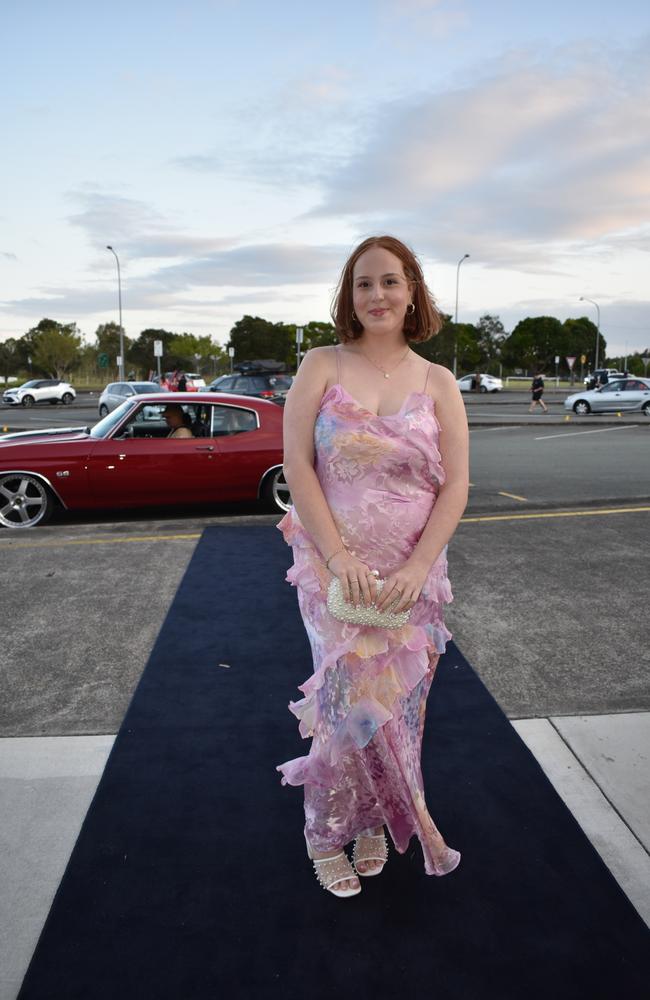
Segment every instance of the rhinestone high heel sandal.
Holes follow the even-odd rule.
[[[345,890],[331,888],[343,880],[357,877],[356,874],[344,850],[335,856],[314,860],[311,846],[305,832],[304,832],[307,848],[308,857],[312,860],[317,878],[322,887],[336,896],[343,898],[356,895],[361,892],[361,884],[356,889],[352,888]]]
[[[356,871],[360,876],[367,877],[380,874],[388,857],[388,846],[384,830],[382,826],[382,833],[377,835],[367,832],[361,832],[354,841],[353,860]],[[381,861],[382,865],[363,871],[359,870],[358,863],[370,860]]]

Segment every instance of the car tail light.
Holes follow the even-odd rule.
[[[262,391],[260,394],[261,397],[268,398],[272,397],[276,394],[272,391]]]

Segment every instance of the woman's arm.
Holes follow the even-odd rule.
[[[389,594],[394,585],[402,592],[402,597],[392,610],[400,611],[417,600],[430,568],[454,533],[467,504],[469,481],[469,437],[465,407],[456,380],[450,370],[436,365],[432,371],[433,391],[437,416],[440,426],[440,449],[445,479],[424,529],[410,557],[400,569],[388,577],[381,597],[376,606],[382,609],[395,599]]]
[[[330,570],[338,576],[341,581],[345,598],[358,603],[361,593],[366,603],[370,603],[374,594],[370,590],[366,574],[369,570],[365,563],[349,554],[344,546],[314,468],[314,425],[329,376],[333,373],[334,355],[331,347],[312,348],[304,357],[285,400],[283,425],[284,443],[284,475],[290,489],[292,501],[302,524],[317,546],[324,560],[328,561]]]

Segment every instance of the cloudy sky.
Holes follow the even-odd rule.
[[[246,312],[292,323],[327,319],[331,295],[346,256],[359,238],[384,231],[400,236],[415,248],[441,309],[454,313],[457,261],[469,252],[460,272],[459,320],[473,321],[486,312],[499,315],[508,331],[525,315],[597,316],[581,294],[598,302],[610,355],[650,347],[650,6],[640,0],[530,0],[310,0],[110,0],[1,0],[0,29],[4,38],[0,100],[2,198],[0,204],[0,337],[19,336],[44,316],[77,324],[90,341],[98,323],[117,319],[116,266],[105,245],[113,244],[121,260],[125,330],[134,337],[147,325],[211,335],[225,343],[231,325]]]

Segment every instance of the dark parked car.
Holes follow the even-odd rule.
[[[27,528],[45,522],[57,504],[70,510],[139,507],[197,503],[262,500],[281,513],[290,507],[290,494],[283,475],[282,410],[273,403],[264,400],[211,393],[156,393],[131,397],[92,427],[21,432],[0,435],[0,525],[9,528]],[[190,437],[172,437],[164,413],[167,405],[182,407],[184,424],[192,432]]]
[[[212,391],[254,396],[268,399],[283,404],[284,400],[293,380],[293,376],[286,374],[253,372],[249,373],[237,373],[229,375],[224,375],[216,379],[208,388]]]

